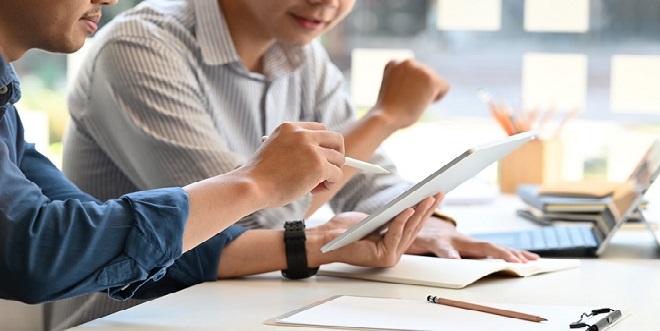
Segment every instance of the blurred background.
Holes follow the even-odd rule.
[[[393,136],[385,145],[404,175],[413,180],[420,179],[466,149],[506,134],[493,118],[488,108],[477,96],[478,89],[486,89],[495,101],[506,103],[514,114],[546,114],[547,118],[540,128],[548,138],[562,140],[562,175],[564,179],[603,178],[614,180],[625,178],[653,139],[660,137],[660,14],[660,0],[358,0],[353,11],[344,22],[321,39],[337,66],[346,74],[348,91],[363,113],[375,101],[383,65],[390,59],[413,57],[432,67],[451,83],[452,89],[445,99],[430,108],[420,123]],[[60,164],[62,135],[68,122],[66,106],[67,62],[70,70],[79,62],[74,57],[37,51],[31,51],[15,64],[21,78],[24,92],[20,107],[31,140],[56,163]],[[122,0],[116,5],[104,8],[104,23],[120,12],[137,4],[140,0]],[[496,170],[492,168],[480,175],[486,182],[497,182]]]

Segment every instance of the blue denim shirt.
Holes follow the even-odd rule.
[[[217,269],[222,248],[243,232],[244,228],[232,227],[182,256],[182,236],[189,209],[188,195],[180,188],[168,188],[127,194],[118,199],[101,202],[79,190],[44,156],[35,150],[34,145],[26,142],[20,118],[14,105],[20,98],[20,85],[13,67],[0,57],[0,298],[33,303],[48,301],[99,291],[107,290],[110,296],[117,299],[126,299],[133,296],[145,298],[166,294],[194,284],[217,279]]]

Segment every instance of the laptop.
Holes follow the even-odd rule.
[[[423,200],[438,193],[447,193],[465,181],[476,175],[487,167],[533,139],[537,133],[533,131],[529,131],[506,137],[506,138],[470,149],[455,158],[450,162],[377,210],[333,240],[324,245],[321,249],[323,253],[339,248],[356,241],[379,229],[397,215],[407,208],[413,207]]]
[[[613,236],[630,218],[634,217],[644,223],[648,230],[652,232],[659,246],[660,238],[651,227],[643,215],[640,206],[647,191],[660,174],[660,140],[656,140],[651,145],[628,179],[613,194],[611,199],[596,221],[571,225],[547,225],[537,229],[514,232],[490,233],[477,233],[471,235],[477,239],[497,243],[511,248],[531,251],[547,257],[579,257],[598,256],[603,252]]]

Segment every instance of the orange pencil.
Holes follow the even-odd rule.
[[[487,105],[490,110],[492,115],[505,132],[509,136],[516,133],[512,124],[509,114],[503,112],[501,108],[496,104],[492,98],[492,95],[485,89],[479,89],[477,92],[477,96],[483,103]]]
[[[463,309],[472,310],[488,313],[511,318],[515,318],[534,322],[538,322],[547,321],[545,318],[537,316],[514,311],[495,308],[476,304],[467,302],[461,301],[452,300],[429,295],[427,297],[427,301],[430,302],[449,306]]]

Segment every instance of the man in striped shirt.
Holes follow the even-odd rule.
[[[73,120],[65,138],[64,172],[83,189],[101,198],[110,198],[134,190],[185,184],[235,169],[258,149],[263,135],[269,135],[276,126],[285,121],[311,121],[324,123],[329,129],[341,132],[345,137],[346,155],[379,164],[393,172],[388,175],[357,173],[354,168],[344,167],[342,182],[322,194],[308,195],[283,207],[261,210],[245,217],[240,224],[255,228],[281,228],[283,221],[307,217],[327,202],[335,213],[350,211],[370,213],[412,185],[397,175],[393,164],[378,147],[391,134],[416,122],[430,104],[442,98],[448,90],[448,84],[429,67],[412,60],[387,64],[378,102],[365,116],[356,119],[355,109],[344,92],[344,78],[315,38],[333,27],[349,13],[355,0],[182,0],[144,2],[119,16],[95,36],[69,97],[69,107]],[[537,255],[478,241],[456,232],[452,222],[432,216],[407,253],[432,254],[443,257],[494,257],[519,262],[535,259]]]

